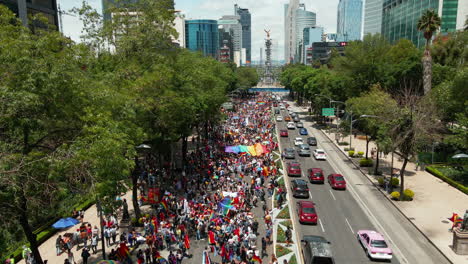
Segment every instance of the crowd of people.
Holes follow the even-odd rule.
[[[233,112],[225,112],[227,119],[222,124],[215,126],[208,126],[207,137],[192,151],[188,153],[184,169],[177,174],[170,166],[164,166],[162,170],[147,166],[139,179],[140,193],[140,205],[147,203],[152,204],[152,211],[137,220],[138,224],[125,230],[120,228],[116,215],[109,215],[104,220],[102,234],[99,228],[83,221],[80,226],[72,236],[59,236],[56,241],[57,256],[66,253],[65,263],[75,264],[81,256],[82,263],[88,263],[89,257],[98,252],[98,244],[103,234],[107,248],[113,248],[106,258],[124,263],[133,263],[132,257],[137,256],[137,263],[154,264],[166,263],[181,264],[185,258],[200,258],[202,264],[217,263],[239,263],[244,264],[261,263],[263,258],[267,256],[267,248],[272,242],[272,210],[266,200],[273,195],[273,191],[277,184],[274,179],[278,172],[272,153],[278,146],[274,139],[275,124],[272,120],[271,100],[266,97],[259,96],[241,101]],[[257,145],[262,144],[263,153],[256,155],[249,153],[234,153],[226,152],[226,146],[239,145]],[[197,245],[204,244],[202,253],[191,250],[190,240],[198,240]],[[74,257],[71,248],[76,245],[80,249],[80,257]],[[124,216],[129,217],[127,201],[123,198]],[[83,219],[84,212],[73,210],[74,217]],[[162,249],[170,253],[166,258],[161,256]],[[270,257],[272,263],[278,263],[273,253]],[[278,190],[281,198],[285,197],[285,190]],[[256,215],[252,210],[257,207],[261,208]],[[154,185],[158,186],[158,192],[154,192]],[[263,211],[263,216],[258,214]]]

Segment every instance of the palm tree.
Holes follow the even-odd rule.
[[[422,15],[418,22],[417,27],[418,30],[423,32],[426,42],[424,55],[422,59],[423,69],[423,79],[424,93],[427,94],[431,90],[432,70],[432,59],[430,53],[430,44],[433,34],[437,31],[441,24],[441,20],[437,12],[431,9],[427,9]]]

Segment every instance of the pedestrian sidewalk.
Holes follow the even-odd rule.
[[[464,264],[468,263],[468,256],[458,255],[451,249],[453,236],[450,230],[452,226],[452,222],[448,220],[454,212],[462,216],[468,208],[468,196],[436,177],[426,171],[416,170],[416,164],[413,162],[408,162],[405,172],[405,189],[410,189],[414,191],[415,195],[413,200],[408,202],[391,200],[394,205],[405,215],[405,217],[415,225],[417,229],[449,259],[456,264]],[[384,174],[390,176],[391,154],[380,158],[380,167]],[[366,140],[352,137],[352,146],[356,152],[361,151],[365,152],[366,148]],[[350,146],[339,146],[336,141],[335,133],[322,130],[329,139],[348,156],[347,152],[343,149]],[[394,168],[401,169],[403,161],[395,154],[393,164]],[[374,175],[369,175],[367,167],[360,170],[375,184],[377,184],[377,179]],[[371,157],[370,150],[377,147],[374,142],[369,142],[369,157]],[[349,143],[349,136],[340,139]],[[381,192],[389,198],[388,194]]]

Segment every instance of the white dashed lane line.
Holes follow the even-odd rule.
[[[354,232],[347,218],[345,218],[345,220],[352,233],[354,234]]]
[[[323,225],[321,219],[319,219],[319,223],[323,232],[325,233],[325,230]]]
[[[336,199],[332,191],[330,189],[329,191],[334,200],[336,201]]]

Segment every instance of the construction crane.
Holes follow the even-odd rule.
[[[59,14],[59,30],[62,34],[64,33],[63,30],[63,23],[62,16],[64,15],[73,16],[71,17],[76,17],[76,15],[69,13],[61,9],[60,4],[58,5],[58,9],[57,13]]]

